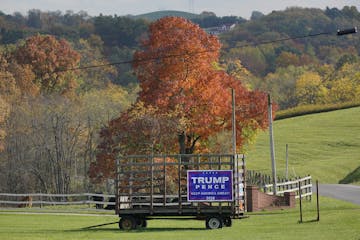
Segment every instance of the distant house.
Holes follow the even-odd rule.
[[[233,29],[237,25],[234,23],[232,24],[226,24],[219,26],[215,27],[207,28],[204,30],[209,34],[214,35],[218,35],[229,31]]]

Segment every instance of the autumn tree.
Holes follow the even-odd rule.
[[[81,66],[96,66],[101,65],[104,67],[98,68],[92,68],[86,69],[80,72],[79,83],[79,89],[81,92],[88,91],[92,89],[103,89],[112,82],[112,80],[116,74],[116,70],[114,66],[108,65],[109,63],[103,56],[104,49],[103,48],[103,42],[99,36],[95,35],[91,35],[88,39],[81,39],[76,43],[76,47],[78,52],[81,56],[81,60],[80,62]]]
[[[39,189],[44,192],[68,193],[73,182],[77,166],[79,151],[83,148],[82,135],[84,132],[83,124],[79,118],[77,104],[71,104],[69,100],[63,97],[38,97],[36,98],[31,98],[26,102],[24,101],[13,107],[6,125],[7,132],[6,139],[6,147],[2,156],[6,159],[5,167],[7,175],[7,190],[18,192],[32,191]]]
[[[0,152],[4,150],[4,138],[5,140],[6,132],[4,126],[5,118],[6,120],[8,113],[9,115],[9,106],[7,102],[0,96]]]
[[[139,80],[141,88],[137,102],[131,109],[112,121],[109,126],[101,132],[103,141],[100,147],[99,155],[92,169],[95,176],[105,175],[113,169],[104,167],[101,171],[95,171],[101,166],[114,166],[114,155],[118,152],[122,153],[135,152],[144,142],[139,135],[151,140],[155,135],[167,136],[167,141],[158,141],[157,151],[178,152],[182,154],[190,154],[195,152],[196,146],[206,148],[209,137],[221,131],[231,128],[231,87],[236,93],[237,125],[237,143],[239,148],[244,142],[244,130],[256,132],[257,129],[262,129],[267,126],[266,103],[266,94],[256,91],[248,91],[239,80],[216,68],[221,47],[217,38],[208,34],[196,25],[185,19],[174,17],[167,17],[150,24],[148,37],[142,41],[142,50],[136,52],[134,56],[134,70]],[[128,143],[124,146],[120,138],[125,135]],[[144,106],[137,111],[141,102]],[[123,151],[128,147],[133,151]],[[149,143],[157,142],[153,140]]]
[[[6,135],[3,125],[11,110],[11,105],[17,105],[22,101],[21,96],[28,96],[32,97],[44,93],[48,94],[53,92],[64,93],[73,90],[75,78],[73,73],[68,73],[60,70],[75,67],[79,60],[79,55],[72,49],[67,41],[63,40],[58,40],[52,36],[45,36],[37,35],[27,39],[23,45],[14,47],[4,47],[0,53],[0,96],[2,103],[0,118],[0,141],[2,141]]]
[[[222,69],[228,74],[233,77],[240,81],[245,85],[247,89],[254,89],[254,86],[252,85],[252,81],[255,77],[244,67],[239,59],[231,60],[233,59],[225,59],[227,60],[223,60],[220,66],[219,70]]]
[[[307,70],[303,67],[296,67],[292,65],[285,68],[277,68],[276,72],[267,74],[265,78],[261,81],[259,81],[257,88],[270,93],[273,99],[278,105],[280,109],[285,109],[289,108],[294,107],[298,104],[298,99],[296,95],[296,80]]]
[[[32,71],[35,75],[34,83],[39,87],[41,92],[48,93],[58,92],[59,93],[64,93],[73,90],[76,86],[74,72],[64,71],[66,70],[74,68],[79,64],[80,56],[77,52],[73,50],[69,43],[64,39],[57,40],[54,36],[46,35],[36,35],[26,39],[25,43],[17,48],[14,54],[17,64],[30,66]]]
[[[296,66],[300,65],[300,60],[298,56],[296,54],[289,52],[284,51],[277,57],[276,62],[277,67],[286,67],[290,65]]]
[[[326,102],[327,92],[328,92],[327,88],[323,85],[321,77],[316,73],[312,72],[306,72],[303,74],[297,79],[296,84],[296,95],[300,104],[319,104],[324,103]]]
[[[252,73],[258,76],[263,76],[266,71],[268,67],[265,56],[264,57],[264,52],[262,49],[253,47],[243,47],[239,48],[235,48],[230,50],[234,56],[235,53],[241,60],[243,64],[246,68],[250,69]]]
[[[21,69],[16,62],[9,58],[7,52],[0,52],[0,95],[9,102],[14,98],[18,96],[22,90],[25,91],[22,87],[26,87],[28,91],[32,88],[26,84],[21,84],[19,81],[26,82],[33,77],[30,73],[26,71],[27,67]],[[26,72],[29,74],[24,74]]]
[[[80,98],[83,110],[79,113],[84,122],[86,141],[85,141],[83,151],[81,155],[83,164],[83,177],[84,175],[87,183],[89,182],[89,168],[91,163],[96,161],[96,152],[98,152],[100,148],[99,143],[99,131],[101,136],[105,136],[101,130],[102,128],[108,124],[109,120],[117,117],[120,113],[125,111],[129,108],[131,104],[136,98],[136,92],[127,92],[122,87],[115,85],[110,85],[104,89],[94,90],[84,93]],[[96,166],[100,168],[105,166]],[[102,138],[102,142],[104,142],[104,138]],[[106,143],[102,147],[106,147]]]
[[[70,45],[70,43],[63,39],[57,40],[54,36],[44,35],[35,35],[27,39],[23,42],[14,47],[5,48],[0,57],[1,65],[0,71],[5,75],[0,84],[6,85],[8,89],[16,89],[18,95],[25,95],[36,96],[42,93],[46,94],[57,93],[63,94],[75,90],[76,84],[76,72],[65,71],[71,69],[77,66],[81,57]]]
[[[328,98],[329,102],[334,103],[354,101],[359,101],[360,86],[359,88],[360,82],[360,70],[358,62],[350,63],[344,63],[335,73],[335,70],[331,76],[330,74],[327,84],[329,91]]]
[[[174,112],[177,119],[182,119],[183,125],[179,135],[180,153],[193,153],[196,142],[201,138],[204,142],[211,135],[230,125],[229,123],[231,110],[231,88],[235,89],[237,97],[237,108],[242,110],[238,112],[239,132],[238,141],[240,146],[242,142],[241,134],[242,126],[255,122],[256,128],[266,126],[264,116],[265,98],[261,92],[250,92],[238,80],[213,66],[219,61],[220,44],[217,38],[208,34],[196,25],[182,18],[168,17],[160,20],[151,25],[149,29],[149,37],[142,42],[143,50],[136,53],[134,60],[134,69],[140,83],[141,90],[138,99],[148,105],[156,106],[161,113],[168,112]],[[155,59],[155,61],[141,61],[144,59]]]
[[[22,67],[7,57],[7,53],[5,51],[0,53],[0,153],[5,147],[5,139],[7,132],[6,122],[12,109],[11,108],[12,104],[15,102],[22,92],[32,92],[33,89],[31,85],[27,84],[29,82],[34,78],[31,72],[27,66]]]

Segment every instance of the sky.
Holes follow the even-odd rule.
[[[345,6],[356,6],[360,12],[360,0],[0,0],[0,11],[10,15],[15,12],[19,12],[25,14],[32,9],[39,9],[43,11],[55,11],[59,10],[63,12],[70,10],[76,13],[80,11],[85,11],[92,16],[97,16],[101,13],[104,15],[116,15],[120,16],[130,14],[135,15],[163,10],[174,10],[198,13],[205,11],[213,12],[218,16],[239,16],[248,19],[250,18],[252,11],[258,11],[267,14],[274,10],[283,10],[289,7],[311,7],[324,9],[327,7],[333,8],[334,7],[341,9]]]

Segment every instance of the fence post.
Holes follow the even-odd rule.
[[[299,180],[299,199],[300,213],[300,223],[304,222],[303,221],[302,216],[302,203],[301,188],[301,183]]]
[[[319,201],[319,187],[318,180],[316,180],[316,187],[317,191],[316,195],[317,199],[317,221],[320,221],[320,216]]]
[[[288,144],[286,144],[286,168],[285,177],[288,182]]]
[[[310,178],[309,178],[308,182],[309,180],[308,184],[310,185],[309,190],[310,193],[311,191],[310,200],[311,202],[312,200],[312,178]],[[308,176],[310,177],[310,175]]]
[[[91,201],[91,197],[90,194],[87,194],[88,204],[88,208],[92,207],[91,206],[90,201]]]

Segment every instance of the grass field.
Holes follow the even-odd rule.
[[[335,239],[360,240],[360,207],[352,204],[326,198],[321,198],[321,213],[320,222],[311,221],[316,219],[315,201],[304,203],[304,223],[298,224],[299,216],[298,209],[285,210],[274,212],[262,212],[250,215],[250,217],[242,220],[233,220],[233,227],[214,230],[206,230],[203,221],[187,220],[153,220],[148,222],[148,228],[127,232],[119,230],[116,224],[89,229],[87,227],[106,223],[118,221],[118,217],[114,216],[76,215],[67,216],[63,215],[26,213],[26,214],[0,212],[0,239],[18,240],[49,239],[153,239],[159,240],[194,239],[204,239],[208,240],[213,239],[274,239],[278,240],[287,239],[297,240],[298,239]]]
[[[69,209],[60,209],[64,214],[52,213],[53,209],[49,209],[38,214],[39,209],[20,209],[26,213],[0,209],[0,239],[18,240],[51,239],[154,239],[159,240],[194,239],[198,240],[203,239],[234,239],[238,240],[274,239],[279,240],[288,239],[295,240],[322,239],[326,240],[337,239],[360,240],[360,206],[332,199],[320,197],[321,213],[320,222],[313,221],[316,217],[316,206],[315,201],[304,203],[304,223],[298,224],[299,216],[298,208],[271,212],[252,213],[249,218],[234,221],[232,227],[215,230],[206,230],[204,221],[182,220],[159,220],[149,221],[147,228],[128,232],[119,230],[117,224],[108,225],[94,228],[87,227],[118,221],[118,217],[101,214],[77,214],[69,215]],[[289,144],[289,168],[291,175],[301,176],[311,174],[314,179],[319,179],[321,183],[334,183],[351,176],[355,169],[359,169],[360,163],[360,108],[354,108],[343,110],[305,116],[276,121],[274,127],[278,173],[284,176],[285,164],[285,144]],[[247,168],[269,173],[271,172],[271,165],[269,155],[269,138],[267,133],[261,133],[256,144],[247,155]]]
[[[279,175],[285,175],[285,156],[286,143],[289,147],[289,174],[298,176],[311,175],[322,183],[336,183],[345,178],[360,166],[360,108],[347,109],[286,119],[274,122],[274,133],[276,156],[276,162]],[[247,168],[264,172],[271,173],[271,167],[268,132],[263,132],[259,136],[255,145],[251,147],[247,155]],[[360,180],[354,180],[359,184]]]

